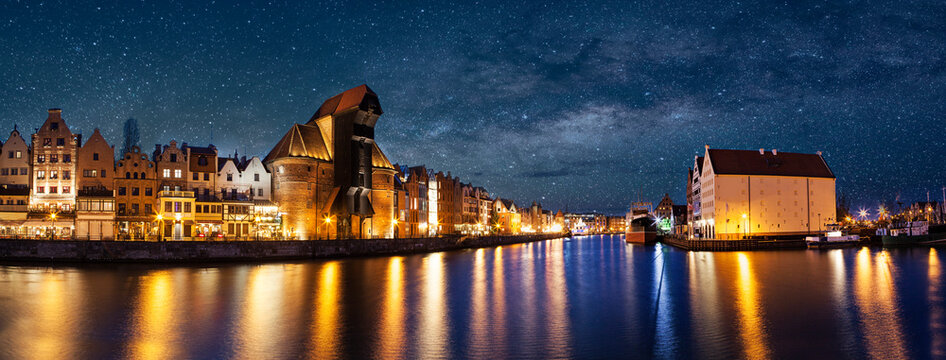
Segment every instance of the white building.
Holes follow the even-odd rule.
[[[30,151],[29,146],[25,141],[15,126],[6,142],[2,143],[2,151],[0,151],[0,184],[13,185],[28,187],[30,184]]]
[[[706,147],[700,180],[700,218],[697,222],[698,231],[706,238],[727,239],[738,239],[749,236],[799,235],[817,233],[826,230],[826,225],[836,222],[836,208],[835,177],[819,152],[815,154],[785,153],[774,149],[767,152],[762,149],[758,151],[712,149]]]
[[[229,158],[220,157],[218,160],[218,168],[216,184],[219,189],[222,198],[235,198],[237,197],[254,200],[271,200],[271,175],[267,170],[260,159],[255,156],[249,159],[244,157],[239,159],[235,157]]]

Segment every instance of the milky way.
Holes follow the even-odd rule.
[[[547,207],[619,212],[640,195],[655,202],[665,193],[683,203],[686,169],[704,146],[808,152],[821,151],[838,178],[837,188],[857,208],[900,197],[905,201],[941,198],[946,177],[946,6],[941,1],[740,3],[703,1],[683,2],[460,2],[306,3],[293,1],[229,4],[124,2],[120,5],[67,2],[4,2],[0,7],[0,118],[7,132],[14,122],[28,131],[41,125],[47,108],[60,107],[68,124],[86,134],[98,126],[109,141],[120,147],[121,121],[132,116],[139,121],[143,148],[173,140],[216,145],[222,152],[264,156],[293,122],[306,122],[325,98],[365,82],[379,94],[385,112],[377,126],[377,139],[391,161],[443,170],[520,202],[540,201]]]

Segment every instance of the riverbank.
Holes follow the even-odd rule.
[[[763,250],[805,249],[807,249],[807,244],[804,239],[778,240],[763,240],[755,239],[733,240],[692,240],[668,236],[664,236],[659,242],[685,250],[696,251],[740,251]]]
[[[534,235],[384,239],[313,240],[305,241],[243,241],[209,242],[184,241],[148,242],[54,240],[0,240],[0,261],[12,261],[82,263],[111,262],[166,263],[236,261],[266,261],[356,257],[434,252],[514,244],[561,238],[561,234]]]

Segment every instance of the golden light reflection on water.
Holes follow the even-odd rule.
[[[737,296],[736,302],[737,306],[740,333],[746,357],[753,359],[766,359],[771,357],[767,336],[764,328],[763,317],[757,287],[748,257],[745,253],[739,252],[737,256],[739,274],[736,282]]]
[[[698,348],[712,349],[713,346],[719,346],[710,341],[715,336],[706,336],[718,334],[725,324],[720,298],[720,294],[714,252],[694,252],[690,251],[688,255],[688,285],[690,305],[691,309],[690,314],[693,324],[691,331],[694,339],[699,343]],[[717,348],[713,351],[722,351]]]
[[[873,358],[889,359],[905,357],[904,339],[895,303],[893,280],[889,271],[889,265],[886,250],[876,255],[872,264],[870,249],[864,247],[857,253],[855,263],[855,299],[859,311],[868,354]]]
[[[568,292],[565,277],[564,242],[559,240],[551,240],[547,242],[545,283],[548,300],[548,318],[546,322],[548,329],[548,358],[570,358],[570,348],[569,341],[571,337],[570,330],[570,322],[568,318]]]
[[[503,356],[505,353],[496,353],[496,351],[505,350],[506,346],[505,342],[507,337],[505,324],[506,318],[506,310],[505,306],[507,302],[505,291],[505,284],[504,280],[507,275],[504,270],[503,255],[503,247],[500,246],[493,249],[492,282],[492,298],[490,303],[491,307],[490,336],[494,353],[493,356]]]
[[[75,353],[74,329],[71,328],[72,323],[64,320],[73,318],[75,314],[70,314],[70,310],[81,308],[80,299],[76,299],[67,297],[67,284],[79,280],[69,274],[35,271],[22,275],[32,281],[38,281],[39,290],[36,296],[38,300],[35,321],[31,321],[20,329],[14,330],[19,344],[13,346],[23,346],[25,351],[21,354],[30,359],[60,359],[65,358]],[[2,330],[0,334],[6,335],[7,330]]]
[[[309,357],[316,359],[327,359],[339,357],[338,338],[340,333],[339,324],[340,303],[339,302],[341,289],[339,285],[339,264],[336,260],[322,264],[319,272],[316,293],[316,302],[313,307],[313,336],[311,343]]]
[[[270,265],[266,266],[258,266],[252,269],[247,280],[247,288],[244,301],[241,307],[237,340],[237,351],[236,358],[247,359],[259,359],[278,353],[281,330],[281,316],[284,309],[283,298],[283,291],[285,270],[279,266]]]
[[[474,252],[472,291],[471,307],[470,331],[471,357],[477,358],[484,358],[489,355],[488,348],[481,346],[488,343],[486,339],[487,336],[489,323],[487,305],[487,280],[485,254],[486,249],[480,248]]]
[[[170,271],[163,270],[153,272],[141,278],[132,329],[132,336],[130,352],[130,358],[139,359],[174,359],[181,358],[180,350],[179,323],[181,316],[175,312],[176,307],[179,303],[175,297],[172,285],[174,280]]]
[[[946,340],[943,335],[946,330],[946,323],[944,323],[944,311],[943,307],[944,299],[943,294],[941,266],[936,248],[930,248],[928,264],[928,298],[930,305],[930,331],[932,335],[931,348],[931,357],[936,358],[941,358],[946,357]]]
[[[447,342],[448,330],[444,297],[446,296],[445,272],[443,260],[443,253],[434,253],[425,257],[423,261],[423,272],[425,276],[418,341],[419,351],[423,358],[444,358],[448,355]]]
[[[403,345],[405,340],[404,327],[404,300],[403,289],[404,285],[403,274],[403,257],[391,257],[388,262],[383,309],[381,315],[379,348],[374,352],[382,358],[398,358],[403,357]]]

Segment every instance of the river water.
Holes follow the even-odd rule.
[[[481,249],[419,255],[286,263],[159,267],[139,265],[102,265],[74,267],[0,266],[0,358],[48,359],[133,357],[146,359],[223,358],[768,358],[930,358],[946,356],[946,286],[942,272],[946,248],[881,249],[863,248],[819,251],[689,252],[659,245],[648,247],[626,244],[621,236],[591,236]]]

